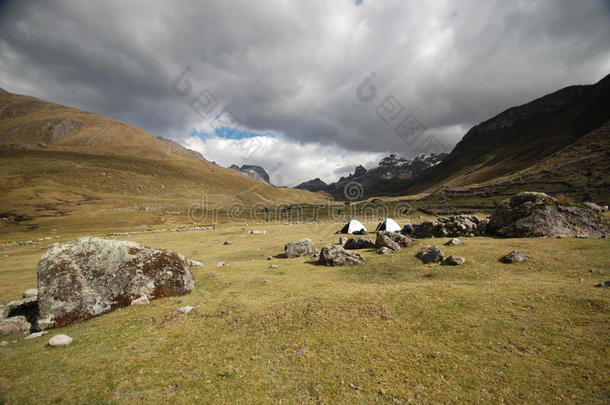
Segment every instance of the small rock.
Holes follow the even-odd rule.
[[[388,254],[390,254],[394,252],[393,250],[386,247],[379,247],[381,248],[377,249],[376,253],[383,255]]]
[[[34,339],[40,337],[45,334],[49,332],[45,331],[40,331],[42,332],[38,332],[32,333],[24,338],[25,340],[29,340]]]
[[[53,336],[48,342],[48,346],[65,346],[69,345],[73,342],[73,338],[67,335],[61,334]]]
[[[429,246],[424,248],[415,255],[415,257],[422,261],[425,264],[435,262],[441,262],[444,258],[444,253],[438,247],[434,246]]]
[[[608,281],[605,281],[596,285],[596,287],[603,288],[610,288],[610,280],[606,280]]]
[[[232,245],[233,243],[234,242],[226,241],[222,244],[225,245]]]
[[[230,267],[230,265],[228,263],[224,262],[218,262],[216,266],[219,267]]]
[[[264,230],[251,230],[250,229],[249,234],[265,234],[268,232]]]
[[[269,268],[275,269],[279,268],[279,266],[274,264],[273,264],[269,266],[271,267]]]
[[[504,263],[510,263],[523,262],[529,260],[529,256],[523,253],[516,251],[511,251],[511,252],[501,258],[500,261]]]
[[[22,297],[23,298],[30,298],[37,297],[38,295],[38,289],[36,288],[32,288],[34,289],[29,289],[23,292]]]
[[[604,273],[600,270],[596,269],[590,269],[589,272],[593,274],[602,274]]]
[[[353,250],[357,249],[374,248],[375,244],[371,241],[367,239],[358,237],[356,238],[349,238],[345,243],[343,247],[346,249]]]
[[[8,346],[9,344],[9,342],[7,341],[0,341],[0,347]]]
[[[188,306],[184,306],[177,309],[177,311],[183,313],[183,314],[187,314],[191,312],[192,311],[197,308],[197,306],[193,306],[187,305]]]
[[[0,319],[0,335],[19,334],[27,333],[30,331],[31,325],[24,316],[15,316],[7,318]]]
[[[443,266],[444,265],[452,265],[454,266],[459,265],[463,265],[466,261],[464,258],[456,256],[450,256],[446,258],[442,261]]]
[[[457,238],[454,238],[445,243],[445,246],[455,246],[463,244],[461,240]]]
[[[132,306],[137,305],[146,305],[150,302],[147,296],[145,295],[142,296],[130,302]]]
[[[274,258],[272,256],[268,256],[267,259],[267,260],[271,260]]]
[[[187,261],[189,265],[189,266],[194,267],[203,267],[206,266],[202,263],[201,262],[189,259]]]

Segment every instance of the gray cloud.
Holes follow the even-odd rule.
[[[0,9],[0,86],[10,91],[25,93],[121,119],[159,135],[178,139],[202,122],[187,104],[198,90],[208,89],[237,115],[243,126],[256,131],[275,131],[293,142],[322,144],[354,151],[414,153],[415,148],[402,141],[374,110],[385,97],[392,94],[404,107],[404,114],[414,114],[430,133],[452,146],[471,126],[507,108],[571,84],[595,82],[610,71],[610,14],[606,3],[597,0],[479,1],[446,2],[441,0],[425,2],[395,0],[371,2],[311,0],[306,2],[222,0],[168,2],[164,1],[122,1],[86,2],[74,1],[5,2]],[[192,95],[182,98],[171,92],[170,82],[187,66],[193,67],[189,77],[194,87]],[[356,88],[373,71],[378,98],[365,104],[356,97]]]

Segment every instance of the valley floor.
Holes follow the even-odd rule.
[[[283,253],[283,243],[309,236],[319,246],[337,241],[340,224],[320,225],[224,225],[210,231],[145,234],[124,237],[149,246],[174,249],[189,258],[204,262],[206,267],[194,269],[197,285],[192,295],[152,301],[150,305],[128,308],[27,341],[20,337],[1,338],[15,343],[0,348],[0,403],[132,404],[147,403],[281,403],[285,404],[386,403],[564,403],[601,404],[610,402],[610,289],[593,287],[610,277],[610,239],[518,239],[464,238],[463,246],[441,247],[445,253],[466,257],[467,264],[456,267],[422,264],[413,256],[422,245],[445,243],[445,239],[417,240],[414,246],[384,257],[364,249],[365,266],[337,268],[316,266],[311,258],[286,259],[274,256]],[[35,267],[44,250],[36,246],[17,246],[0,251],[0,302],[18,298],[23,290],[35,287]],[[514,249],[530,254],[530,262],[506,265],[497,259]],[[66,333],[76,340],[64,349],[44,346],[54,333]],[[196,304],[200,306],[188,315],[176,313],[177,307]],[[265,229],[267,234],[247,234],[248,229]],[[231,267],[216,267],[221,260]],[[600,269],[604,274],[591,273],[589,269]]]

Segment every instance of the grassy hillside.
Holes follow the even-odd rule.
[[[163,208],[167,211],[187,211],[191,205],[200,203],[204,197],[210,204],[225,207],[235,204],[319,203],[326,200],[323,194],[285,188],[272,187],[235,171],[212,164],[196,153],[123,123],[94,114],[33,98],[4,92],[0,94],[0,218],[6,218],[0,224],[0,232],[38,226],[50,218],[121,208]],[[160,221],[157,215],[142,219],[146,221]]]
[[[608,278],[610,243],[607,239],[516,239],[465,238],[463,246],[443,247],[444,252],[467,257],[467,265],[455,267],[422,264],[412,256],[423,244],[443,244],[444,240],[423,240],[393,255],[381,256],[364,249],[367,265],[353,268],[319,268],[308,258],[266,260],[267,256],[280,254],[285,241],[311,236],[318,245],[336,241],[339,224],[320,225],[265,225],[266,235],[250,235],[240,226],[223,226],[213,231],[141,235],[133,239],[150,246],[170,248],[208,265],[195,271],[197,286],[191,295],[154,301],[148,306],[128,308],[50,333],[66,333],[76,340],[67,348],[44,347],[48,337],[27,341],[19,337],[5,339],[16,342],[0,348],[0,397],[10,404],[83,403],[118,404],[161,403],[279,403],[290,404],[381,403],[534,403],[605,404],[609,398],[608,355],[610,300],[609,292],[593,285]],[[10,257],[0,258],[0,302],[18,297],[22,290],[35,286],[35,266],[42,252],[38,247],[26,246],[3,251]],[[515,248],[532,256],[530,262],[507,265],[499,263],[497,258]],[[200,305],[194,313],[181,316],[175,309],[184,305]],[[218,261],[228,262],[232,267],[215,267]],[[601,269],[605,274],[589,273],[589,269]],[[233,245],[223,246],[225,240],[233,241]]]

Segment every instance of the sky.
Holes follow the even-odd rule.
[[[358,164],[373,168],[382,157],[394,152],[409,157],[424,153],[450,151],[468,129],[514,105],[522,104],[571,84],[593,84],[610,72],[610,0],[465,0],[461,1],[357,0],[289,0],[124,1],[126,0],[0,1],[0,87],[15,93],[27,94],[119,119],[158,135],[173,139],[223,166],[249,164],[262,165],[270,173],[272,184],[292,186],[318,176],[329,183],[353,171]]]

